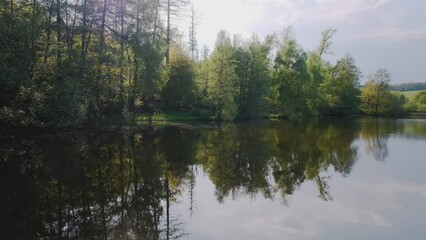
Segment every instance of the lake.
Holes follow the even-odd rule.
[[[320,120],[308,122],[265,122],[217,126],[195,125],[155,126],[136,130],[112,131],[67,131],[3,134],[0,139],[0,239],[288,239],[426,239],[426,120],[357,119],[353,120]]]

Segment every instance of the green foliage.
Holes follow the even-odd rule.
[[[357,113],[359,104],[358,98],[359,94],[359,86],[360,72],[356,66],[353,58],[348,55],[337,61],[336,65],[332,66],[324,81],[320,86],[320,93],[324,102],[322,112],[327,115],[351,115]]]
[[[389,92],[388,92],[383,100],[384,104],[383,105],[383,113],[386,115],[397,116],[402,115],[406,112],[405,111],[403,106],[408,102],[407,98],[402,94],[397,94]]]
[[[352,58],[344,57],[334,65],[323,60],[321,56],[331,53],[332,39],[335,33],[334,29],[324,30],[319,46],[315,51],[307,53],[291,35],[290,28],[281,43],[277,43],[274,35],[261,40],[255,34],[250,40],[242,40],[236,36],[233,43],[225,31],[219,32],[215,47],[210,56],[207,46],[202,50],[202,61],[196,61],[195,14],[193,13],[189,46],[192,58],[182,49],[188,49],[177,41],[179,33],[162,22],[163,17],[169,19],[168,12],[174,14],[183,10],[187,1],[179,0],[171,1],[170,9],[163,11],[161,2],[157,0],[143,1],[80,1],[76,2],[11,0],[0,2],[0,124],[7,126],[43,126],[62,127],[75,126],[87,120],[96,121],[109,115],[113,116],[122,115],[124,119],[139,113],[151,115],[164,106],[168,109],[178,111],[196,111],[202,118],[210,119],[213,115],[216,120],[252,119],[271,114],[293,118],[323,115],[347,115],[355,113],[358,106],[359,73]],[[387,102],[396,102],[392,97],[386,96]],[[180,49],[171,53],[170,49]]]
[[[211,66],[210,68],[211,63],[210,59],[206,58],[205,57],[198,65],[197,63],[196,72],[196,79],[195,79],[197,86],[198,90],[197,102],[199,106],[205,109],[213,108],[211,103],[209,94],[207,94],[211,91],[209,90],[210,70]]]
[[[241,43],[236,47],[236,51],[234,53],[234,57],[237,63],[236,72],[238,78],[237,89],[237,96],[236,101],[238,105],[238,113],[237,117],[240,119],[247,119],[259,117],[260,115],[264,114],[267,109],[267,102],[266,100],[269,93],[270,84],[269,63],[268,54],[269,56],[272,46],[273,37],[269,37],[262,43],[255,34],[250,41]]]
[[[307,104],[311,114],[316,116],[321,114],[321,107],[325,106],[325,101],[321,95],[321,91],[320,86],[324,81],[326,77],[330,75],[331,67],[329,63],[323,61],[320,56],[316,53],[308,53],[307,64],[308,70],[311,75],[312,80],[310,82],[307,86]]]
[[[136,76],[139,81],[136,84],[136,92],[135,94],[140,96],[143,100],[148,101],[152,101],[155,97],[155,95],[160,93],[164,86],[163,75],[164,68],[162,65],[164,52],[158,47],[148,42],[142,45],[137,47],[141,53],[140,55],[136,52],[137,56],[135,56],[136,60],[140,56],[141,65],[140,72]],[[138,85],[140,86],[140,89],[137,89]]]
[[[408,92],[400,92],[400,94],[405,96],[408,100],[404,107],[407,111],[412,112],[426,112],[426,91],[412,91]]]
[[[233,120],[237,113],[237,106],[235,102],[236,93],[235,89],[236,85],[237,76],[235,72],[236,67],[236,63],[232,56],[234,51],[229,36],[225,31],[220,31],[217,36],[216,47],[212,54],[211,61],[211,69],[208,89],[211,100],[216,112],[216,119],[220,121],[223,120]]]
[[[170,59],[170,77],[164,88],[163,97],[165,103],[168,108],[176,110],[183,109],[191,109],[194,105],[196,98],[197,91],[195,81],[195,74],[191,60],[181,50],[177,49],[176,51],[172,51]]]
[[[362,88],[360,97],[361,103],[361,110],[366,113],[372,115],[399,115],[404,113],[403,106],[407,103],[407,99],[404,95],[400,94],[392,93],[389,90],[389,83],[391,80],[390,74],[388,73],[386,69],[380,69],[374,74],[369,76],[369,79],[366,85]]]
[[[0,90],[0,107],[3,113],[0,120],[12,124],[23,125],[33,122],[38,110],[36,105],[40,103],[39,95],[40,89],[38,89],[35,77],[35,67],[34,65],[36,48],[38,48],[40,43],[40,37],[42,33],[41,25],[43,20],[43,10],[37,5],[33,6],[24,1],[14,1],[2,1],[0,4]]]
[[[415,101],[423,105],[426,105],[426,91],[421,91],[423,92],[418,92],[420,93],[416,94],[415,99]]]
[[[83,107],[87,105],[82,103],[82,97],[79,93],[78,88],[75,84],[67,83],[62,83],[52,87],[47,95],[43,116],[43,122],[50,126],[58,127],[62,127],[77,126],[85,120],[87,113],[87,109]]]
[[[311,80],[311,75],[309,74],[306,62],[307,58],[307,55],[302,48],[298,46],[295,39],[286,36],[286,39],[280,44],[277,55],[274,62],[273,83],[273,93],[274,104],[277,110],[286,116],[293,118],[299,118],[309,113],[309,110],[306,99],[300,96],[306,96],[307,92],[307,87]]]

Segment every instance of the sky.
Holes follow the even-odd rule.
[[[306,50],[314,50],[320,41],[322,31],[329,28],[338,30],[333,40],[333,55],[325,56],[327,60],[334,61],[348,53],[352,56],[365,77],[381,68],[385,68],[392,74],[392,83],[419,82],[426,82],[424,72],[426,68],[426,15],[424,11],[426,7],[426,1],[420,0],[192,0],[198,17],[197,36],[199,46],[208,45],[212,50],[218,30],[227,30],[231,35],[239,34],[247,38],[253,33],[263,37],[269,34],[279,33],[289,26],[293,26],[297,41]]]

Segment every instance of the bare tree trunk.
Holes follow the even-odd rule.
[[[120,93],[119,97],[120,103],[121,105],[124,101],[124,65],[123,67],[124,59],[124,10],[125,12],[124,4],[124,0],[120,0],[120,29],[121,33],[120,40],[120,57],[119,62],[120,70],[120,74],[119,78],[120,82]]]
[[[58,0],[56,2],[56,17],[57,23],[56,27],[57,33],[57,80],[62,80],[62,43],[61,22],[62,22],[61,17],[61,2],[62,1]]]
[[[161,0],[156,0],[156,4],[155,11],[154,20],[153,37],[153,42],[154,46],[156,42],[157,31],[158,25],[157,27],[159,15],[160,1]]]
[[[36,50],[35,45],[36,37],[35,33],[37,26],[36,16],[37,12],[36,10],[37,4],[36,0],[32,0],[32,15],[31,20],[32,24],[31,29],[31,56],[30,75],[30,79],[32,79],[34,75],[34,70],[36,62]]]
[[[167,47],[166,52],[166,65],[169,66],[170,60],[170,44],[171,40],[170,31],[170,26],[171,8],[171,0],[167,0],[167,34],[166,43]]]
[[[44,58],[44,64],[48,63],[47,62],[47,59],[49,55],[50,44],[51,40],[51,20],[53,13],[53,8],[54,0],[52,0],[51,3],[50,8],[49,6],[49,11],[47,23],[47,29],[46,44]]]
[[[85,0],[83,1],[82,10],[82,27],[81,46],[81,56],[80,71],[81,77],[83,80],[85,75],[86,55],[86,42],[87,22],[87,0]]]
[[[195,31],[196,23],[196,14],[194,9],[194,5],[192,5],[191,12],[191,19],[189,35],[189,42],[191,53],[192,60],[195,61],[195,54],[197,46],[196,35],[196,29]]]

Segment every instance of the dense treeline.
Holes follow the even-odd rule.
[[[411,91],[426,90],[426,83],[422,82],[418,82],[420,83],[410,83],[396,84],[392,84],[390,87],[391,90],[394,91]]]
[[[254,34],[249,40],[236,36],[232,38],[224,31],[219,32],[215,46],[210,55],[208,48],[203,48],[201,61],[197,58],[196,23],[193,10],[188,45],[171,24],[189,4],[186,0],[117,0],[88,0],[78,1],[50,0],[13,0],[0,2],[0,124],[5,125],[32,126],[75,126],[92,119],[98,120],[111,115],[127,116],[131,114],[144,113],[151,114],[158,111],[170,110],[191,112],[207,119],[223,120],[246,119],[267,116],[272,113],[283,117],[298,118],[325,115],[352,115],[360,112],[360,73],[353,58],[347,55],[333,63],[323,60],[324,55],[331,52],[331,40],[336,31],[332,29],[324,31],[318,48],[313,51],[305,51],[292,35],[291,29],[281,36],[271,35],[262,40]],[[383,114],[387,111],[376,111],[375,114]]]

